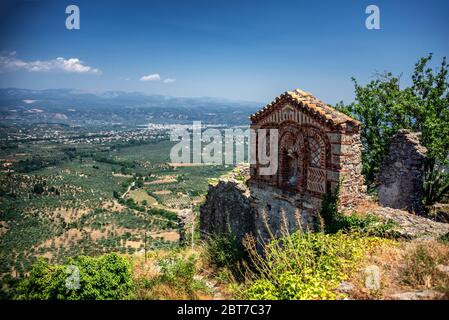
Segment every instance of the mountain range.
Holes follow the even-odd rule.
[[[151,123],[172,124],[199,121],[210,124],[218,124],[241,125],[249,123],[248,116],[261,107],[264,103],[231,100],[207,97],[178,97],[159,95],[149,95],[137,92],[110,91],[102,92],[91,92],[69,89],[55,89],[37,90],[10,88],[0,88],[0,123],[4,125],[13,125],[23,123],[62,123],[72,125],[118,124],[129,125],[135,125]]]

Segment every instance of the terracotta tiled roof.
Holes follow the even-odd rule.
[[[298,89],[285,92],[263,108],[249,117],[254,123],[265,115],[269,113],[272,108],[281,100],[288,100],[292,102],[296,102],[296,105],[317,119],[335,126],[339,126],[345,123],[349,123],[353,126],[360,127],[360,122],[335,109],[319,100],[311,94]]]

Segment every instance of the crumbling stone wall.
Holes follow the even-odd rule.
[[[206,200],[200,209],[200,228],[203,237],[231,232],[241,239],[246,234],[251,234],[256,238],[259,244],[268,242],[272,237],[276,238],[298,229],[309,230],[316,230],[319,226],[319,219],[314,209],[316,205],[303,200],[300,194],[292,194],[288,195],[276,188],[266,185],[257,185],[247,181],[249,177],[249,166],[240,166],[227,176],[221,177],[216,185],[210,185]],[[235,179],[236,171],[240,177],[245,176],[245,181]]]
[[[260,242],[265,243],[271,239],[281,237],[296,230],[309,230],[314,231],[320,228],[320,221],[318,212],[315,210],[316,204],[309,202],[315,198],[305,200],[300,194],[288,194],[270,186],[262,185],[252,185],[250,182],[249,186],[251,196],[250,200],[255,212],[255,235]]]
[[[389,152],[383,161],[378,179],[380,183],[379,190],[379,203],[383,206],[399,209],[403,209],[411,212],[422,213],[424,209],[421,200],[423,190],[424,168],[427,149],[421,145],[419,140],[420,134],[411,132],[407,130],[401,130],[392,138]]]
[[[182,209],[177,215],[177,219],[180,237],[179,240],[180,243],[185,243],[191,239],[186,239],[189,232],[187,229],[190,226],[194,223],[194,214],[191,209]]]
[[[200,228],[203,238],[212,235],[227,233],[233,233],[239,238],[243,238],[246,233],[255,234],[255,219],[256,213],[250,202],[250,197],[248,188],[241,182],[231,178],[227,179],[224,178],[219,180],[218,184],[214,185],[209,185],[209,190],[205,202],[200,209]]]

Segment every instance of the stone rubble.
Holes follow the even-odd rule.
[[[385,207],[380,207],[368,212],[386,221],[390,220],[394,221],[398,226],[394,228],[399,234],[400,236],[408,239],[421,238],[438,238],[449,232],[449,224],[437,222],[427,218],[413,214],[403,210],[396,209]]]
[[[420,291],[413,291],[407,292],[397,293],[390,295],[390,298],[394,300],[436,300],[443,299],[444,297],[444,293],[432,290],[424,290]]]

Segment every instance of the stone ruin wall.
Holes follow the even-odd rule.
[[[339,197],[341,207],[345,208],[353,206],[366,197],[366,188],[364,178],[362,174],[362,155],[363,147],[361,141],[360,133],[358,132],[340,133],[327,133],[331,144],[331,168],[327,173],[332,193],[339,182],[341,183]]]
[[[426,156],[427,149],[420,144],[420,134],[411,132],[407,130],[401,130],[392,138],[389,152],[383,161],[378,178],[380,183],[379,188],[379,203],[383,206],[397,209],[401,209],[420,214],[424,212],[424,208],[421,202],[423,190],[424,168],[427,157]]]
[[[302,201],[299,197],[289,196],[270,186],[257,186],[233,179],[233,171],[229,176],[220,178],[219,183],[210,186],[206,201],[200,208],[200,228],[203,238],[212,235],[232,232],[239,238],[243,238],[245,234],[250,234],[256,237],[259,244],[267,242],[272,236],[279,237],[286,232],[291,232],[300,228],[314,230],[319,223],[316,215],[312,214],[312,210],[299,208]],[[249,179],[249,166],[240,166],[237,170]]]

